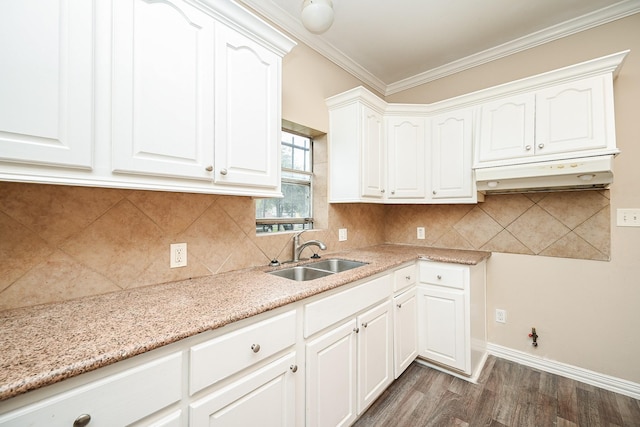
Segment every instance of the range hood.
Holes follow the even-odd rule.
[[[530,163],[525,164],[479,168],[475,170],[475,174],[478,191],[485,194],[561,191],[596,189],[605,189],[613,182],[613,154],[564,160]]]

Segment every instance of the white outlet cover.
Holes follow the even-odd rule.
[[[417,227],[417,239],[425,239],[425,228],[423,227]]]
[[[346,241],[347,239],[347,230],[346,228],[342,228],[338,230],[339,232],[339,241]]]
[[[175,244],[170,244],[170,268],[184,267],[187,266],[187,243],[179,243]]]

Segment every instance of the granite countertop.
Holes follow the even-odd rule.
[[[474,265],[490,257],[490,252],[438,249],[419,246],[389,244],[323,255],[323,258],[336,257],[366,262],[366,266],[311,281],[298,282],[263,273],[280,268],[259,267],[199,278],[151,286],[57,303],[0,312],[0,401],[76,376],[206,331],[214,329],[370,276],[419,258],[437,261]]]

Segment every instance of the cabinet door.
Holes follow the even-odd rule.
[[[590,78],[557,86],[540,91],[536,95],[536,154],[550,154],[563,152],[587,150],[607,147],[607,108],[612,113],[613,107],[612,94],[605,95],[605,87],[611,87],[611,75]],[[609,120],[610,127],[614,126],[613,120]]]
[[[420,303],[419,336],[420,356],[465,372],[468,368],[466,355],[468,351],[465,344],[465,326],[464,291],[434,286],[427,286],[419,288]]]
[[[0,160],[88,169],[92,168],[94,122],[93,117],[93,2],[82,0],[26,0],[0,2],[0,55],[2,62],[0,69]]]
[[[380,199],[384,198],[385,188],[385,152],[383,128],[383,116],[367,106],[362,106],[362,139],[361,143],[362,149],[362,196],[366,198],[373,198]]]
[[[358,413],[362,413],[387,387],[393,380],[393,317],[391,301],[388,301],[364,313],[358,317]]]
[[[295,373],[296,369],[295,354],[292,353],[256,371],[249,373],[237,381],[219,389],[190,405],[190,427],[260,426],[271,427],[294,427],[295,421]]]
[[[418,313],[416,289],[414,288],[394,297],[394,375],[397,379],[418,355],[418,333],[417,329],[418,323]]]
[[[357,417],[356,399],[356,321],[352,320],[310,342],[306,346],[306,418],[308,427],[349,426]]]
[[[387,125],[388,175],[389,199],[414,198],[425,198],[425,192],[425,118],[397,118],[388,118]]]
[[[112,105],[113,171],[204,180],[210,180],[213,163],[213,58],[214,22],[212,17],[181,0],[162,0],[150,2],[143,0],[118,0],[113,3],[113,56]]]
[[[8,413],[0,415],[0,427],[29,426],[66,427],[74,425],[74,421],[82,414],[89,415],[91,419],[90,426],[105,427],[130,425],[182,399],[182,353],[177,353],[126,370],[78,387]],[[171,425],[171,419],[165,419],[167,424]],[[157,425],[163,425],[162,419]]]
[[[431,119],[431,145],[432,149],[431,156],[431,182],[433,199],[466,198],[473,196],[472,172],[472,121],[473,117],[472,110],[465,109],[439,115]]]
[[[280,57],[241,34],[223,25],[217,25],[216,30],[215,59],[216,65],[215,88],[216,127],[215,134],[215,162],[214,181],[218,184],[280,188],[280,168],[279,159],[281,132],[280,81]]]
[[[510,97],[486,103],[481,106],[481,118],[478,155],[479,162],[534,156],[535,95],[531,94],[525,94]]]

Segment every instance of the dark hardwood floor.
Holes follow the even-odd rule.
[[[414,362],[397,381],[392,384],[358,421],[355,425],[359,427],[382,426],[405,427],[432,426],[491,426],[538,427],[557,426],[562,427],[585,426],[640,426],[640,401],[576,381],[544,372],[490,355],[476,385]]]

